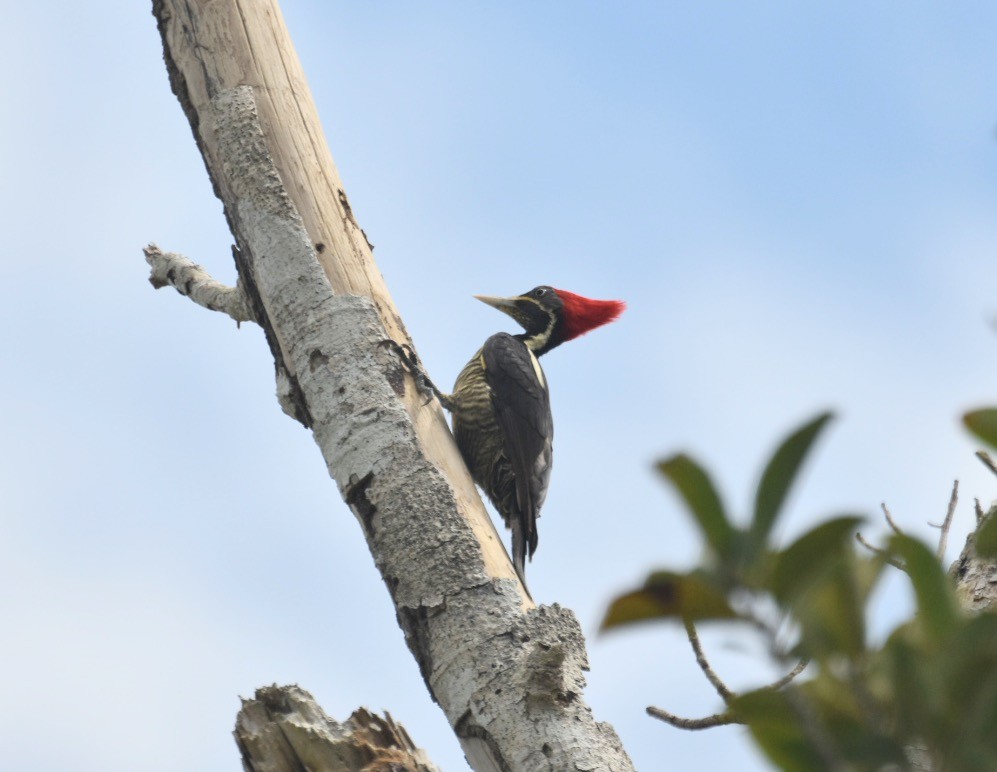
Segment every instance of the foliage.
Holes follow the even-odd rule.
[[[654,572],[641,587],[613,599],[603,622],[604,630],[658,618],[686,622],[716,620],[763,629],[775,658],[808,657],[812,663],[800,679],[780,689],[768,687],[731,697],[726,709],[732,718],[747,725],[760,747],[779,768],[790,770],[909,768],[908,752],[912,746],[924,749],[936,769],[997,770],[997,616],[987,613],[973,617],[961,611],[951,582],[933,551],[916,539],[896,533],[880,553],[857,551],[854,535],[861,518],[843,515],[819,523],[784,549],[772,544],[773,528],[801,466],[831,416],[824,413],[791,434],[779,446],[762,473],[750,522],[742,528],[729,517],[706,471],[691,458],[681,454],[658,464],[659,471],[677,490],[703,535],[707,547],[703,564],[689,573]],[[869,599],[888,562],[902,566],[916,602],[916,612],[879,646],[871,645],[865,633]],[[981,411],[965,422],[977,435],[997,445],[997,411]],[[788,629],[793,634],[789,645],[783,644]]]
[[[997,408],[984,408],[968,412],[963,417],[964,424],[974,435],[992,447],[997,448]],[[997,518],[991,517],[981,525],[976,534],[976,548],[979,555],[990,558],[997,558]],[[997,473],[994,463],[987,453],[980,450],[977,454],[985,464]]]
[[[963,417],[964,424],[973,434],[991,446],[997,448],[997,408],[985,408],[968,412]]]

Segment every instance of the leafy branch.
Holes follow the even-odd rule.
[[[773,543],[772,532],[809,452],[832,416],[824,412],[784,438],[762,471],[752,514],[743,527],[730,517],[708,473],[691,457],[682,453],[658,463],[658,471],[677,490],[707,545],[702,564],[687,572],[655,571],[640,586],[613,599],[605,615],[603,630],[656,620],[681,621],[700,668],[725,705],[723,710],[701,719],[682,718],[659,707],[647,708],[650,715],[682,729],[703,729],[730,723],[745,723],[764,752],[781,768],[795,770],[909,768],[915,746],[938,769],[997,770],[997,616],[989,613],[968,614],[941,562],[958,501],[958,484],[954,485],[937,545],[932,548],[902,531],[885,505],[882,510],[891,534],[883,546],[874,548],[856,531],[863,518],[847,514],[822,521],[784,548]],[[738,695],[718,676],[701,647],[696,624],[707,622],[738,625],[762,634],[775,661],[799,660],[784,678]],[[869,601],[888,563],[904,569],[917,610],[880,644],[870,642],[866,633]],[[997,574],[997,506],[985,515],[977,501],[978,529],[954,570],[960,577],[974,575],[979,587]],[[997,447],[997,409],[967,414],[966,425],[978,436]],[[870,552],[855,550],[857,538]]]

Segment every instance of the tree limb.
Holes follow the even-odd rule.
[[[204,308],[225,313],[238,323],[255,320],[242,286],[230,287],[214,279],[204,268],[182,255],[175,253],[164,253],[156,244],[150,244],[143,249],[147,261],[151,268],[150,283],[157,289],[170,285],[182,295],[186,296]]]

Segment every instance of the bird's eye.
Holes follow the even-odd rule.
[[[544,288],[537,288],[534,292],[535,297],[539,298],[544,296],[546,294],[547,290]]]

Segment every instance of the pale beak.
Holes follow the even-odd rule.
[[[476,299],[508,314],[512,311],[517,309],[515,302],[518,298],[509,298],[475,295]]]

